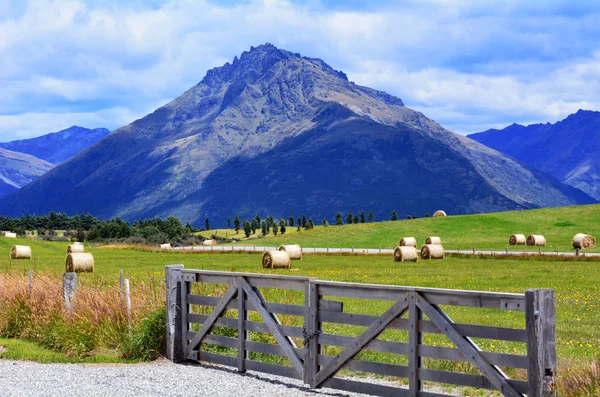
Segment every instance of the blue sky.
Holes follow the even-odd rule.
[[[467,133],[519,123],[555,122],[580,109],[600,109],[600,1],[430,0],[387,1],[281,0],[216,1],[188,0],[177,1],[61,0],[0,0],[0,141],[36,136],[75,125],[115,129],[143,116],[176,97],[202,79],[208,69],[223,64],[250,47],[269,42],[281,48],[322,59],[336,69],[342,69],[353,82],[389,92],[454,132]]]

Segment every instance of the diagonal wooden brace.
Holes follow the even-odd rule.
[[[511,397],[523,397],[523,395],[515,390],[508,382],[508,380],[502,372],[494,366],[490,365],[487,361],[481,354],[477,345],[468,338],[459,333],[454,327],[450,319],[445,316],[438,307],[433,305],[428,301],[419,293],[416,293],[416,304],[434,324],[439,329],[450,339],[472,364],[478,368],[481,372],[490,382],[494,386],[506,396]]]
[[[236,279],[234,279],[230,287],[226,293],[199,330],[187,346],[185,356],[189,359],[191,359],[190,354],[196,349],[204,338],[211,330],[217,320],[227,308],[228,303],[237,295],[238,287],[238,283]]]
[[[304,364],[294,350],[295,345],[291,340],[282,333],[279,323],[275,316],[266,309],[264,305],[265,299],[244,279],[240,277],[239,282],[248,298],[252,303],[255,309],[261,316],[265,324],[276,339],[280,346],[285,352],[292,365],[300,376],[302,380],[304,376]]]
[[[385,330],[388,325],[395,319],[401,316],[407,311],[409,306],[406,294],[404,297],[395,303],[366,329],[363,333],[335,357],[316,374],[315,380],[313,388],[316,388],[342,368],[347,362],[355,356],[374,339]]]

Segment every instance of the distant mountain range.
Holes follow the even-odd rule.
[[[387,219],[394,208],[401,215],[430,213],[441,208],[452,214],[589,203],[595,200],[582,192],[468,138],[451,133],[422,114],[406,107],[400,99],[383,92],[357,85],[319,59],[308,58],[265,44],[250,50],[221,67],[209,70],[202,81],[174,100],[145,117],[118,129],[79,155],[56,167],[34,182],[0,201],[0,213],[12,215],[53,211],[90,212],[101,217],[121,216],[127,219],[172,215],[197,223],[207,216],[216,224],[235,214],[245,217],[269,213],[277,217],[305,214],[319,220],[325,217],[332,219],[337,211],[373,210],[377,219]]]
[[[0,143],[0,147],[9,150],[29,154],[54,164],[59,164],[69,159],[83,150],[97,142],[111,132],[105,128],[89,129],[77,126],[73,126],[69,128],[58,132],[51,133],[35,138],[14,141],[6,143]]]
[[[600,201],[600,112],[584,110],[579,111],[556,123],[536,124],[527,126],[513,124],[501,130],[490,129],[484,132],[469,135],[469,137],[489,147],[504,153],[522,162],[530,165],[550,175],[567,184],[579,189]]]
[[[27,154],[15,152],[0,148],[0,196],[2,196],[17,191],[18,189],[34,180],[48,171],[54,166],[50,163]]]

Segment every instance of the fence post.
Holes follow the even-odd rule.
[[[247,359],[246,342],[248,334],[245,323],[248,318],[248,313],[246,309],[245,299],[246,299],[245,293],[242,286],[241,279],[244,277],[238,277],[239,282],[238,285],[238,354],[238,372],[246,372],[245,361]]]
[[[529,392],[528,397],[556,397],[557,375],[555,298],[553,289],[530,289],[525,292],[526,306],[526,318],[527,348],[529,364],[528,373]]]
[[[422,334],[419,329],[422,316],[422,312],[416,304],[416,292],[412,290],[409,294],[409,357],[409,395],[411,397],[417,397],[423,389],[422,383],[420,380],[420,376],[419,372],[422,365],[419,349],[419,345],[422,344]]]
[[[76,273],[70,272],[63,274],[63,289],[64,305],[65,309],[69,311],[72,310],[74,297],[76,291],[77,283],[77,277]]]
[[[318,283],[309,280],[308,285],[309,298],[308,313],[308,321],[305,338],[308,338],[307,347],[306,362],[305,369],[307,382],[313,390],[316,385],[316,375],[319,370],[318,362],[319,348],[319,342],[318,338],[319,326],[318,312],[319,298]]]
[[[166,299],[167,341],[166,355],[168,359],[174,362],[180,362],[184,361],[182,320],[181,311],[181,291],[182,287],[181,270],[185,267],[182,265],[165,265]]]

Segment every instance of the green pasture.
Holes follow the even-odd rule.
[[[517,211],[471,215],[450,216],[442,218],[401,219],[397,221],[390,221],[339,226],[331,225],[327,227],[318,226],[311,230],[303,230],[297,233],[294,227],[294,233],[275,236],[271,234],[264,238],[243,241],[237,244],[272,245],[296,243],[308,247],[373,248],[394,248],[401,237],[410,236],[416,237],[419,245],[423,244],[427,236],[440,236],[446,249],[470,250],[474,247],[478,250],[504,250],[508,245],[508,240],[511,234],[540,234],[545,236],[548,245],[542,250],[568,252],[574,250],[570,242],[576,233],[594,234],[599,240],[597,247],[584,252],[600,252],[600,204],[599,205],[548,208],[525,211]],[[514,251],[533,250],[537,251],[538,247],[513,246],[508,249]],[[318,219],[314,224],[321,224]]]

